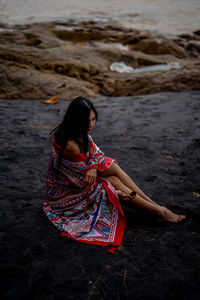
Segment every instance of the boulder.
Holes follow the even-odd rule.
[[[200,36],[200,30],[198,30],[194,32],[193,31],[194,35]]]
[[[198,35],[198,31],[195,33],[186,33],[179,35],[180,38],[185,39],[191,41],[189,40],[193,40],[200,41],[200,36]]]
[[[186,46],[187,53],[188,51],[190,55],[195,57],[199,57],[200,51],[200,41],[190,41]]]
[[[28,67],[20,68],[9,64],[6,66],[2,64],[1,65],[2,61],[0,61],[0,66],[1,70],[0,77],[0,98],[13,99],[19,99],[17,98],[26,99],[45,99],[56,95],[64,99],[73,98],[80,95],[93,98],[98,96],[99,91],[98,86],[86,81],[81,80],[77,80],[77,79],[46,71],[41,72],[29,66]]]
[[[135,50],[143,52],[148,54],[157,55],[169,54],[179,58],[183,58],[186,57],[186,53],[184,49],[171,40],[158,39],[152,38],[148,38],[150,39],[143,39],[133,46],[133,50]]]

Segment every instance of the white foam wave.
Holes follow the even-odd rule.
[[[149,71],[166,71],[172,69],[180,69],[180,64],[177,62],[173,62],[166,64],[159,64],[151,66],[138,68],[134,68],[125,64],[124,62],[115,62],[110,65],[110,70],[113,71],[120,73],[133,73]]]

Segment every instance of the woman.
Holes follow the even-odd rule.
[[[159,221],[178,222],[184,219],[185,216],[175,214],[168,209],[155,203],[140,190],[133,181],[117,164],[112,158],[106,157],[94,143],[90,134],[97,120],[97,112],[92,102],[88,98],[78,97],[71,102],[61,124],[57,126],[54,130],[53,144],[47,177],[47,198],[44,204],[44,210],[47,216],[56,227],[62,231],[61,236],[66,237],[82,242],[100,245],[113,245],[109,252],[112,252],[120,246],[124,232],[125,222],[124,216],[119,199],[132,203],[135,206],[157,216]]]

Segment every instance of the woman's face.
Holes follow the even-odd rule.
[[[90,113],[88,127],[88,134],[90,134],[96,122],[96,116],[94,112],[92,110]]]

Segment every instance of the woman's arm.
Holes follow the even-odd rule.
[[[84,183],[87,185],[93,184],[96,180],[97,176],[97,170],[96,168],[92,168],[88,170],[85,174]],[[80,153],[80,149],[78,145],[75,141],[71,140],[69,140],[66,145],[65,149],[70,153],[74,154],[78,154]]]
[[[97,170],[96,168],[92,168],[88,170],[85,174],[84,182],[86,185],[90,185],[94,183],[96,181],[97,177]]]
[[[66,145],[65,149],[69,152],[73,154],[77,154],[80,153],[80,149],[78,145],[75,141],[71,140],[69,140]]]
[[[110,166],[114,160],[110,158],[105,156],[105,155],[100,149],[93,141],[91,137],[90,136],[89,154],[89,158],[85,172],[85,179],[84,181],[88,184],[92,184],[96,181],[97,177],[97,172],[103,170],[105,170],[110,167]]]

